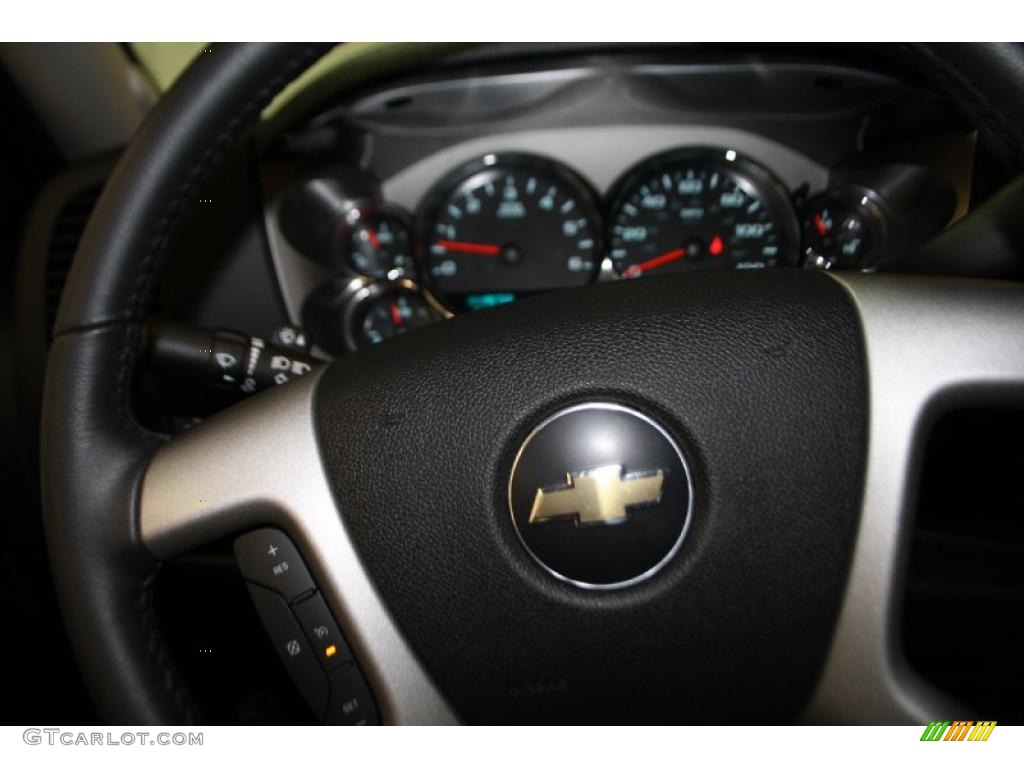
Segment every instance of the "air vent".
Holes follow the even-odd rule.
[[[46,262],[45,285],[45,309],[47,338],[51,338],[61,297],[70,267],[82,237],[86,224],[102,190],[102,183],[83,188],[72,195],[63,206],[55,220],[51,233]]]
[[[972,716],[1004,722],[1024,723],[1024,626],[1019,619],[1024,613],[1024,411],[1018,410],[961,411],[944,417],[934,427],[927,445],[909,561],[903,619],[903,642],[907,660],[918,673],[971,708],[971,712],[947,714],[951,718]]]

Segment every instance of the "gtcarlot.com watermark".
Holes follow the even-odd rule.
[[[23,733],[23,741],[29,745],[102,746],[202,746],[204,733],[169,732],[127,731],[118,733],[91,731],[81,731],[57,728],[28,728]]]

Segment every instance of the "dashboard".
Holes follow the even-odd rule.
[[[951,119],[930,123],[927,142],[920,137],[920,89],[866,68],[810,61],[677,62],[618,56],[591,57],[495,68],[479,61],[407,82],[381,84],[313,116],[270,147],[261,166],[266,204],[264,219],[274,269],[290,320],[308,330],[316,355],[330,357],[376,344],[433,322],[526,299],[537,293],[584,288],[594,282],[652,278],[674,272],[815,268],[867,271],[885,267],[962,215],[969,195],[971,136]]]
[[[152,431],[179,436],[253,393],[302,377],[334,357],[351,356],[338,370],[372,368],[395,339],[431,341],[428,326],[500,322],[509,303],[527,308],[537,295],[578,291],[600,302],[602,282],[641,280],[683,285],[686,273],[730,269],[739,284],[748,273],[775,271],[780,283],[797,270],[900,271],[904,259],[986,201],[996,187],[984,133],[912,73],[881,61],[850,58],[844,47],[743,50],[719,46],[630,49],[494,46],[403,75],[317,93],[303,113],[266,118],[189,205],[155,286],[130,397],[140,424]],[[156,597],[175,657],[206,707],[226,723],[245,718],[305,722],[308,714],[272,650],[250,640],[261,631],[247,601],[238,599],[234,560],[216,547],[167,566]],[[932,640],[948,601],[931,564],[949,561],[947,529],[967,503],[951,486],[964,444],[989,445],[973,462],[1008,478],[1015,474],[1001,459],[1014,456],[1014,422],[1001,413],[969,413],[942,426],[925,486],[939,511],[922,519],[945,537],[911,557],[907,641],[919,664],[940,667]],[[18,336],[49,344],[60,294],[84,222],[111,170],[103,158],[61,181],[22,262],[35,270],[18,292],[35,298],[38,320]],[[239,653],[196,656],[212,636]],[[389,396],[377,410],[386,425],[401,410]],[[1014,491],[997,479],[981,484],[1010,500]],[[252,669],[259,669],[259,707],[253,707]],[[982,254],[988,244],[972,242],[963,254]],[[21,376],[39,361],[27,358],[16,369]],[[973,624],[998,635],[998,622]]]

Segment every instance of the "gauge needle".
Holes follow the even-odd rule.
[[[375,231],[371,229],[367,229],[366,232],[369,239],[373,248],[379,249],[381,244],[379,237]]]
[[[624,276],[630,277],[637,276],[647,271],[681,259],[686,255],[686,248],[678,248],[643,262],[628,267],[624,272]]]
[[[446,250],[488,256],[498,256],[500,252],[500,246],[491,244],[445,240],[438,240],[436,245]]]
[[[825,237],[828,233],[828,226],[824,219],[820,213],[816,213],[813,217],[812,221],[818,233],[821,237]]]
[[[401,327],[403,324],[403,317],[397,303],[390,303],[389,308],[392,323],[397,327]]]

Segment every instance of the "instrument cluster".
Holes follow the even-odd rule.
[[[328,352],[337,353],[372,345],[447,316],[506,304],[531,294],[580,287],[596,281],[645,278],[667,273],[712,270],[749,270],[806,265],[827,268],[863,269],[871,267],[881,238],[870,208],[824,195],[811,200],[802,224],[789,191],[767,167],[731,149],[705,146],[673,149],[645,159],[623,173],[603,199],[577,171],[550,158],[524,153],[491,153],[457,167],[437,182],[413,212],[325,179],[309,181],[283,199],[281,231],[297,251],[329,268],[334,278],[311,294],[304,309],[304,322]]]

